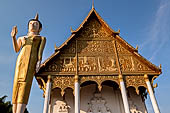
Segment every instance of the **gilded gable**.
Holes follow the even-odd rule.
[[[117,48],[120,63],[122,72],[124,74],[128,74],[157,73],[161,73],[160,69],[155,66],[138,54],[138,52],[130,45],[126,42],[120,37],[119,37],[117,33],[110,29],[97,13],[95,11],[91,11],[90,14],[76,32],[74,32],[68,40],[62,45],[58,51],[58,54],[52,57],[47,61],[49,62],[45,62],[41,69],[39,73],[48,72],[53,72],[54,74],[69,75],[74,75],[76,71],[76,51],[77,49],[78,59],[78,67],[79,75],[109,75],[118,74],[118,68],[116,63],[115,52],[115,48],[116,50]],[[116,48],[114,47],[115,41],[116,43]]]

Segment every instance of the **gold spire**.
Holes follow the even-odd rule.
[[[92,9],[94,9],[94,0],[92,0]]]
[[[38,20],[39,15],[37,14],[39,13],[36,13],[35,20]]]

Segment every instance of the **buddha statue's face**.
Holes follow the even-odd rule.
[[[30,32],[39,33],[39,30],[40,26],[38,21],[30,21],[28,27],[28,31]]]

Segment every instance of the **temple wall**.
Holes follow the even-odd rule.
[[[81,109],[80,113],[124,113],[123,101],[122,100],[121,93],[119,89],[116,90],[111,87],[107,86],[104,85],[101,92],[102,93],[96,92],[96,85],[94,84],[92,85],[88,85],[81,88],[81,90],[80,95],[81,93],[80,100],[80,107]],[[60,93],[60,89],[53,89],[51,95],[50,108],[49,113],[74,113],[74,96],[72,92],[72,89],[66,89],[65,95],[64,98],[62,97]],[[144,102],[142,101],[141,96],[136,94],[135,90],[132,88],[128,88],[128,99],[132,113],[147,113]]]

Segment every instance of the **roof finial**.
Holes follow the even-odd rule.
[[[162,69],[162,65],[160,63],[159,68]]]
[[[54,45],[55,51],[58,51],[58,47],[55,45],[57,44]]]
[[[74,31],[71,26],[70,29],[72,34]]]
[[[92,0],[92,9],[94,9],[94,0]]]
[[[136,45],[136,49],[138,52],[139,47],[140,46]]]
[[[36,13],[35,20],[38,20],[39,15],[37,14],[39,13]]]

